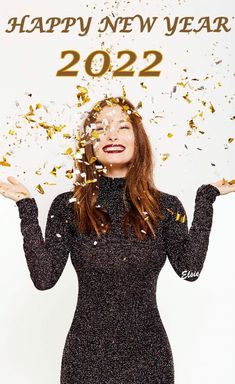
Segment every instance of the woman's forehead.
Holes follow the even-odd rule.
[[[130,120],[128,114],[120,107],[122,106],[105,106],[97,115],[97,123],[100,122],[102,122],[102,119],[106,119],[109,121],[114,121],[119,122],[124,121],[128,121]]]

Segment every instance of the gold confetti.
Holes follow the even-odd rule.
[[[90,158],[89,163],[90,164],[91,164],[97,160],[98,159],[94,156]]]
[[[36,120],[32,119],[31,115],[32,116],[36,115],[34,114],[34,110],[31,104],[29,107],[29,112],[27,112],[24,116],[23,114],[23,118],[26,118],[28,122],[36,122]]]
[[[71,155],[73,152],[73,150],[70,146],[65,152],[64,154],[67,155]]]
[[[78,91],[77,97],[79,102],[77,103],[77,107],[79,107],[90,101],[90,97],[88,95],[88,89],[84,87],[78,85],[78,86],[75,87],[77,88],[79,92]]]
[[[40,194],[44,194],[45,193],[41,185],[39,183],[36,187],[36,189]]]
[[[71,138],[73,136],[69,135],[71,134],[65,133],[63,135],[64,138]]]
[[[122,106],[123,110],[127,112],[128,111],[130,110],[128,104],[127,106],[126,104]]]
[[[72,179],[73,175],[73,170],[67,170],[65,174],[65,175],[68,179]]]
[[[60,169],[61,167],[62,166],[57,166],[55,167],[54,167],[52,171],[50,173],[51,175],[56,176],[57,176],[57,169]]]
[[[90,135],[92,135],[90,136],[96,139],[99,138],[101,132],[99,130],[99,132],[95,130],[93,130]]]
[[[50,138],[52,138],[55,133],[57,132],[61,132],[61,131],[66,125],[64,124],[63,126],[62,124],[57,126],[55,125],[49,125],[48,123],[44,122],[39,122],[38,125],[43,128],[46,129],[47,133],[47,139]]]
[[[9,162],[7,161],[6,157],[3,156],[3,161],[0,161],[0,165],[2,166],[6,166],[10,167],[11,166]]]
[[[230,185],[235,184],[235,179],[233,179],[228,182]]]
[[[164,153],[162,156],[162,160],[164,161],[168,159],[170,155],[169,153]]]
[[[197,128],[197,127],[194,122],[192,118],[189,122],[189,125],[192,130],[196,130]]]
[[[168,138],[172,138],[174,135],[172,133],[168,133],[167,136]]]
[[[122,98],[125,99],[126,99],[126,92],[123,84],[122,87]]]
[[[185,214],[181,214],[178,212],[176,212],[176,215],[172,209],[167,208],[167,209],[171,214],[171,215],[175,217],[175,220],[180,222],[181,223],[185,223],[186,221],[186,216]]]
[[[99,101],[98,104],[97,102],[93,108],[94,110],[98,112],[101,111],[102,108],[101,107]]]
[[[89,179],[85,181],[85,184],[93,183],[97,181],[97,179]]]
[[[203,117],[203,113],[204,115],[203,111],[200,111],[198,115],[199,117]]]
[[[234,138],[229,138],[228,141],[228,143],[230,143],[234,141]]]
[[[214,114],[215,110],[211,102],[210,103],[209,109],[212,114],[213,112]]]
[[[192,101],[193,100],[189,99],[188,95],[188,91],[185,96],[184,94],[183,97],[188,103],[191,103]]]
[[[185,214],[181,214],[177,212],[176,215],[176,221],[180,221],[181,223],[185,223],[186,219],[186,215]]]
[[[177,82],[177,86],[178,85],[184,88],[185,88],[188,83],[188,82],[185,83],[181,82]]]
[[[42,104],[41,103],[37,103],[36,106],[36,110],[39,109],[43,108],[42,107]]]

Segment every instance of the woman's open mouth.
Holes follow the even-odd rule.
[[[125,147],[121,145],[108,145],[103,147],[103,151],[106,153],[120,153],[124,151],[125,149]]]

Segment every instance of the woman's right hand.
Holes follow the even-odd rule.
[[[5,197],[11,199],[15,201],[18,201],[24,198],[31,197],[30,193],[27,188],[12,176],[8,176],[7,179],[10,183],[0,182],[0,193]]]

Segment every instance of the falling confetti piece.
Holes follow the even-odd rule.
[[[140,84],[142,88],[147,89],[147,87],[142,81]]]
[[[125,99],[126,99],[126,93],[124,85],[122,85],[122,98]]]
[[[192,118],[189,122],[189,127],[193,130],[199,129],[198,128],[195,124]]]
[[[188,91],[185,96],[184,94],[183,97],[188,103],[191,103],[192,101],[193,100],[189,99],[188,95]]]
[[[177,82],[177,86],[178,85],[184,88],[185,88],[188,83],[188,82],[185,83],[181,82]]]
[[[64,132],[63,137],[67,139],[68,137],[70,139],[72,136],[70,134],[66,133],[65,134]]]
[[[162,155],[162,160],[164,161],[168,159],[170,155],[169,153],[166,153]]]
[[[51,175],[56,176],[57,176],[57,169],[60,169],[61,167],[62,166],[57,166],[55,167],[54,167],[52,171],[50,173]]]
[[[0,161],[0,165],[2,166],[6,166],[10,167],[11,165],[10,164],[5,157],[3,157],[3,161]]]
[[[64,154],[67,155],[69,155],[73,153],[73,150],[70,146],[65,152]]]
[[[210,103],[209,109],[212,114],[213,112],[214,114],[215,110],[211,102]]]
[[[45,193],[41,185],[39,183],[36,187],[36,189],[40,194],[44,194]]]
[[[72,179],[73,175],[73,170],[68,170],[65,172],[65,176],[69,179]]]

